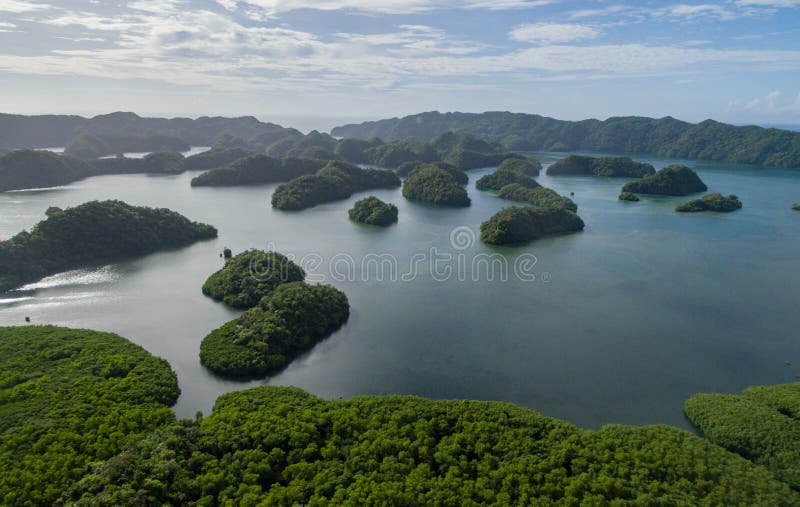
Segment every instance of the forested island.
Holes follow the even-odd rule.
[[[248,309],[257,305],[264,297],[268,297],[281,284],[304,280],[306,274],[298,265],[280,253],[251,249],[226,260],[224,267],[210,276],[202,286],[202,292],[213,299],[238,309]]]
[[[622,191],[619,196],[618,199],[622,201],[636,202],[640,201],[640,198],[635,194],[631,192]]]
[[[469,182],[469,177],[465,172],[446,162],[433,162],[429,163],[418,161],[402,163],[395,172],[399,177],[407,177],[415,170],[425,166],[433,166],[449,173],[460,185],[465,185]]]
[[[706,211],[721,212],[732,212],[742,208],[742,204],[738,197],[734,195],[724,196],[719,193],[713,193],[692,201],[680,205],[676,207],[676,212],[702,212]]]
[[[467,113],[449,113],[427,112],[404,117],[342,126],[333,129],[332,136],[365,139],[376,137],[389,141],[410,139],[429,140],[446,132],[456,132],[499,143],[507,150],[522,151],[588,151],[623,154],[653,154],[667,158],[710,160],[775,167],[800,168],[800,132],[753,126],[738,127],[710,120],[694,124],[667,117],[656,119],[641,117],[613,117],[603,120],[564,121],[537,115],[505,112]]]
[[[242,158],[236,159],[226,165],[208,171],[192,179],[191,186],[195,187],[204,186],[237,186],[281,182],[285,182],[303,175],[313,174],[326,165],[327,161],[317,159],[287,158],[280,159],[260,154],[250,154]]]
[[[64,154],[70,156],[81,159],[89,160],[111,155],[116,155],[120,156],[124,153],[138,153],[164,151],[188,151],[191,147],[185,140],[176,137],[160,134],[149,134],[141,136],[131,135],[119,135],[97,134],[95,135],[83,135],[71,141],[65,148]]]
[[[438,205],[462,207],[470,206],[471,202],[466,191],[450,172],[432,165],[425,165],[413,171],[403,183],[402,194],[406,199]]]
[[[637,180],[626,183],[622,188],[622,192],[627,192],[639,194],[651,194],[677,196],[682,196],[706,191],[707,187],[693,170],[688,167],[681,165],[671,165],[660,170],[656,173]]]
[[[502,187],[498,193],[498,198],[526,203],[536,207],[561,207],[573,212],[577,212],[577,204],[569,198],[562,196],[551,189],[540,186],[529,187],[514,183]]]
[[[349,304],[345,294],[328,285],[310,285],[303,282],[278,283],[270,296],[263,298],[259,304],[248,310],[236,319],[211,332],[201,343],[200,354],[201,362],[212,371],[223,376],[237,378],[251,378],[262,377],[282,369],[297,356],[309,350],[317,343],[341,327],[349,318]]]
[[[536,159],[532,157],[527,157],[523,158],[508,158],[502,162],[497,168],[499,170],[506,170],[519,173],[527,176],[534,177],[539,175],[542,167],[541,163]]]
[[[210,225],[194,222],[175,212],[165,209],[132,206],[120,201],[94,201],[63,210],[53,207],[47,210],[47,218],[36,225],[30,232],[24,231],[0,243],[0,292],[9,290],[59,272],[111,262],[127,258],[149,254],[161,250],[186,246],[198,241],[217,237],[217,230]]]
[[[313,174],[301,176],[277,187],[274,192],[271,199],[272,207],[281,210],[300,210],[312,207],[319,204],[347,198],[357,192],[374,189],[388,189],[400,187],[401,182],[398,176],[391,171],[376,169],[362,169],[355,165],[340,161],[330,161],[321,169]]]
[[[584,221],[573,212],[563,207],[520,207],[512,206],[499,211],[487,221],[480,224],[481,240],[485,243],[493,245],[510,245],[528,242],[549,235],[581,231],[584,227]]]
[[[373,225],[385,227],[397,222],[398,220],[398,209],[395,205],[384,202],[374,196],[370,196],[364,199],[358,200],[348,212],[349,218],[353,221],[369,225]]]
[[[501,190],[504,186],[515,184],[527,188],[532,188],[540,186],[535,180],[523,173],[512,170],[499,168],[492,173],[481,177],[476,183],[476,188],[485,191],[490,190],[497,191]]]
[[[574,155],[569,156],[556,162],[547,168],[547,174],[552,176],[585,175],[590,175],[610,177],[640,178],[655,173],[654,167],[649,164],[636,162],[628,157],[593,157]]]

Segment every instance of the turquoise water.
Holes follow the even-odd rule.
[[[475,179],[491,170],[470,171],[469,192],[474,204],[466,209],[433,208],[403,200],[399,189],[373,192],[400,207],[400,223],[385,230],[355,225],[346,218],[352,203],[366,194],[296,213],[273,211],[268,202],[275,185],[241,188],[190,188],[191,174],[172,176],[101,176],[56,189],[0,193],[0,238],[6,238],[42,219],[48,206],[70,206],[94,199],[121,199],[133,204],[167,207],[220,228],[220,239],[101,268],[58,275],[18,291],[0,295],[0,325],[20,325],[28,315],[33,322],[107,330],[122,334],[172,363],[184,392],[175,408],[180,417],[209,412],[218,394],[263,383],[298,386],[323,397],[397,393],[443,398],[472,398],[510,401],[588,428],[608,423],[666,423],[688,427],[681,412],[682,402],[698,391],[736,392],[749,385],[789,382],[800,369],[798,290],[800,286],[800,214],[789,209],[800,198],[800,172],[692,162],[711,190],[739,195],[745,208],[732,214],[677,214],[672,209],[686,198],[646,197],[639,203],[618,202],[617,196],[624,181],[587,177],[538,178],[541,183],[574,198],[587,225],[583,233],[544,239],[519,248],[489,248],[473,240],[481,223],[508,203],[474,188]],[[245,383],[221,380],[203,369],[197,358],[201,338],[237,313],[202,296],[199,286],[220,264],[219,253],[225,245],[235,250],[272,247],[304,261],[312,280],[324,280],[347,292],[353,310],[349,324],[270,380]],[[489,253],[495,266],[490,279],[481,255]],[[641,158],[661,167],[673,161]],[[563,155],[539,154],[545,163]],[[501,277],[503,263],[510,267],[507,279]],[[429,260],[448,256],[432,269]]]

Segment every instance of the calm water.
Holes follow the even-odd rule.
[[[798,290],[800,286],[800,213],[790,210],[791,202],[800,201],[800,172],[693,163],[712,191],[738,194],[746,207],[734,214],[676,214],[673,209],[683,198],[645,198],[637,204],[616,200],[623,181],[587,177],[539,178],[541,183],[567,195],[572,192],[587,226],[583,233],[541,240],[519,248],[491,249],[472,241],[466,230],[451,244],[451,230],[466,226],[476,233],[480,223],[508,203],[474,189],[474,181],[489,170],[471,172],[469,191],[474,204],[468,209],[438,209],[404,201],[398,189],[374,194],[399,206],[400,223],[383,231],[355,225],[347,220],[347,211],[360,196],[297,213],[272,211],[268,200],[275,185],[244,188],[190,188],[191,173],[177,176],[102,176],[53,190],[0,193],[0,237],[6,238],[42,219],[47,206],[70,206],[94,199],[121,199],[133,204],[167,207],[220,228],[220,239],[107,267],[55,276],[22,290],[0,295],[0,325],[19,325],[29,315],[34,322],[115,331],[170,361],[178,374],[183,393],[175,409],[180,417],[209,412],[218,394],[259,384],[295,385],[324,397],[401,393],[432,397],[508,400],[589,428],[608,423],[667,423],[688,427],[680,411],[685,398],[698,391],[736,392],[749,385],[789,382],[800,369]],[[219,253],[225,245],[235,250],[269,247],[304,258],[312,279],[324,278],[348,294],[353,317],[344,328],[276,376],[263,382],[241,383],[217,379],[198,364],[199,343],[208,332],[238,314],[202,296],[199,288],[207,276],[220,267]],[[489,280],[485,269],[471,269],[475,256],[488,253],[508,262],[537,260],[522,273],[536,275],[535,282],[514,277]],[[362,262],[368,254],[392,254],[383,270]],[[414,258],[452,255],[434,269]],[[412,281],[392,281],[391,265]],[[539,154],[545,163],[561,155]],[[659,168],[671,161],[650,159]],[[414,277],[407,276],[412,265],[418,266]]]

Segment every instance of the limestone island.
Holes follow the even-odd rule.
[[[549,235],[581,231],[584,227],[584,221],[573,212],[563,207],[549,207],[537,208],[528,206],[524,207],[511,206],[502,210],[481,224],[481,241],[488,244],[497,245],[510,245],[523,243]]]
[[[370,196],[356,202],[353,207],[348,213],[351,220],[365,224],[386,227],[398,221],[398,209],[395,205],[383,202],[375,196]]]
[[[640,194],[654,194],[659,195],[682,196],[706,191],[707,187],[693,170],[688,167],[681,165],[672,165],[662,169],[656,173],[637,180],[626,183],[622,188],[622,192],[628,192]]]
[[[426,165],[413,171],[403,183],[402,194],[407,199],[439,205],[463,207],[470,206],[471,202],[466,191],[450,173],[435,166]]]
[[[265,297],[270,296],[277,286],[287,283],[305,280],[305,273],[302,268],[280,253],[252,249],[241,253],[227,260],[224,267],[210,276],[202,286],[203,294],[237,309],[248,309],[254,307]]]
[[[253,185],[288,181],[303,175],[313,174],[326,165],[327,161],[315,159],[293,158],[276,158],[261,154],[252,154],[243,158],[239,158],[225,165],[210,170],[192,179],[191,186],[196,187],[206,186],[219,187]]]
[[[436,167],[445,171],[455,178],[458,183],[462,185],[466,185],[470,179],[465,172],[446,162],[433,162],[429,163],[417,161],[403,163],[395,172],[401,177],[407,177],[415,170],[428,165]]]
[[[528,187],[516,183],[512,183],[501,188],[497,195],[502,199],[523,202],[536,207],[562,207],[573,212],[577,212],[577,204],[569,198],[562,196],[553,190],[542,186]]]
[[[618,198],[619,200],[624,201],[636,202],[640,201],[640,198],[635,194],[631,192],[621,192]]]
[[[280,283],[270,297],[264,297],[258,305],[248,310],[236,319],[223,325],[203,339],[200,349],[200,361],[212,371],[222,376],[234,378],[258,378],[280,370],[290,363],[295,357],[308,350],[342,326],[349,319],[349,305],[346,295],[333,287],[325,285],[310,285],[302,282]]]
[[[639,178],[656,173],[652,165],[645,163],[636,162],[629,157],[595,157],[571,155],[552,164],[547,170],[547,174],[552,176],[561,175],[591,175],[607,177],[616,177]]]
[[[714,193],[702,197],[702,198],[694,200],[676,207],[676,212],[702,212],[706,211],[721,212],[732,212],[742,208],[742,204],[736,195],[730,195],[726,197],[719,193]]]
[[[539,175],[542,167],[541,163],[537,159],[530,157],[524,158],[508,158],[499,165],[497,169],[500,170],[506,170],[518,173],[527,176],[534,177]]]
[[[277,187],[272,196],[271,202],[273,208],[284,210],[300,210],[312,207],[319,204],[348,198],[354,193],[374,189],[388,189],[400,187],[401,181],[393,171],[376,169],[363,169],[355,165],[340,161],[330,161],[321,169],[314,174],[301,176]]]
[[[516,184],[528,188],[533,188],[541,186],[529,176],[523,173],[508,169],[502,169],[498,168],[495,172],[481,177],[476,183],[476,188],[485,191],[489,190],[498,191],[507,185]]]
[[[212,226],[191,221],[178,213],[165,209],[132,206],[120,201],[92,201],[73,208],[62,210],[55,207],[48,209],[47,218],[36,225],[30,232],[24,231],[5,241],[0,242],[0,293],[53,274],[69,270],[100,265],[128,258],[145,255],[162,250],[186,246],[198,241],[217,237],[217,230]]]

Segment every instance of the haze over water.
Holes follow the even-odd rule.
[[[616,200],[624,180],[588,177],[536,178],[542,184],[574,198],[587,228],[582,233],[540,240],[521,247],[494,249],[475,241],[462,229],[466,243],[451,244],[451,231],[466,226],[477,236],[480,223],[510,203],[474,188],[474,181],[492,170],[470,171],[470,209],[438,209],[406,201],[396,189],[357,194],[346,200],[292,213],[273,211],[268,202],[275,185],[226,188],[191,188],[192,173],[175,176],[101,176],[56,189],[0,193],[0,238],[5,239],[43,219],[47,206],[72,206],[94,199],[121,199],[131,204],[166,207],[219,228],[219,239],[118,264],[51,277],[24,289],[0,296],[0,325],[19,325],[29,315],[34,323],[115,331],[169,361],[177,373],[183,393],[175,409],[180,417],[209,412],[218,394],[260,384],[295,385],[326,398],[364,394],[412,394],[437,398],[472,398],[510,401],[588,428],[610,423],[687,425],[680,410],[686,398],[696,392],[737,392],[750,385],[790,382],[800,369],[798,290],[800,286],[800,214],[789,207],[800,198],[800,174],[785,170],[691,162],[711,191],[739,195],[745,208],[732,214],[676,214],[673,206],[690,198],[644,197],[639,204]],[[348,325],[271,379],[246,383],[220,380],[198,364],[199,343],[206,334],[239,313],[203,296],[199,289],[206,277],[221,266],[220,252],[225,245],[235,250],[271,247],[286,254],[322,260],[308,278],[334,284],[349,296],[352,312]],[[515,278],[489,281],[485,272],[439,280],[424,264],[410,281],[381,280],[375,269],[362,272],[361,261],[370,254],[393,254],[401,274],[409,271],[417,254],[431,255],[431,249],[468,263],[476,254],[499,253],[513,266],[519,255],[535,256],[534,282]],[[353,201],[371,194],[399,206],[400,222],[385,230],[357,226],[346,218]],[[345,280],[332,276],[330,260],[352,257],[356,270]],[[637,157],[660,168],[674,161]],[[538,154],[545,166],[563,154]]]

